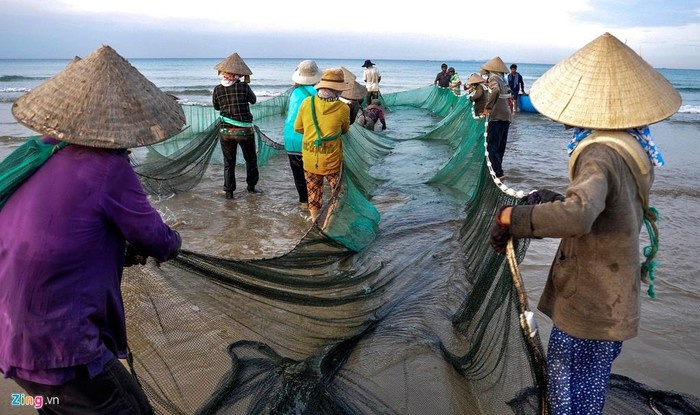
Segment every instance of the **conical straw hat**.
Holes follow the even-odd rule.
[[[343,71],[345,83],[351,88],[342,92],[341,95],[342,98],[353,100],[361,100],[365,98],[367,94],[367,90],[365,86],[361,84],[356,81],[356,77],[351,71],[341,65],[340,68]]]
[[[341,97],[346,99],[353,100],[361,100],[365,98],[367,94],[367,88],[363,85],[359,83],[355,80],[349,82],[345,82],[350,86],[350,89],[341,92]]]
[[[642,126],[661,121],[673,115],[679,108],[682,102],[680,95],[666,79],[630,48],[608,33],[604,33],[569,57],[558,63],[539,78],[531,87],[530,98],[533,105],[540,113],[558,122],[571,126],[595,129],[623,129]]]
[[[486,81],[482,76],[476,73],[472,73],[468,79],[467,78],[466,84],[470,84],[485,83]]]
[[[83,59],[75,59],[68,64],[65,69],[15,101],[12,108],[13,115],[22,124],[35,131],[70,143],[102,148],[126,148],[144,146],[165,140],[180,132],[186,123],[182,107],[168,95],[159,89],[109,46],[102,46]]]
[[[505,64],[502,59],[498,55],[481,66],[481,69],[492,72],[505,73],[509,72]]]
[[[242,75],[252,75],[252,71],[250,69],[240,56],[236,53],[234,53],[216,65],[215,69],[220,72],[225,72],[233,74]]]
[[[343,66],[340,66],[340,68],[343,72],[345,81],[348,83],[352,80],[356,80],[356,75],[354,74],[349,70]]]

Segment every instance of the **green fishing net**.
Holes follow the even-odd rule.
[[[46,143],[40,140],[39,137],[31,137],[0,162],[0,209],[4,205],[17,188],[35,172],[52,154],[68,145],[66,142],[60,142],[56,144]]]
[[[266,194],[226,202],[211,189],[218,189],[222,162],[218,141],[218,114],[209,106],[184,106],[189,128],[170,140],[132,153],[132,162],[155,206],[183,236],[183,251],[176,259],[160,264],[153,261],[125,269],[123,287],[132,369],[158,414],[536,414],[546,413],[543,353],[538,334],[524,330],[520,322],[527,305],[504,256],[489,247],[489,227],[499,206],[518,203],[520,195],[495,183],[485,158],[485,120],[474,116],[470,101],[433,86],[381,96],[388,113],[391,135],[369,131],[355,124],[343,138],[344,163],[339,186],[333,194],[325,193],[324,207],[316,223],[299,216],[282,138],[289,93],[252,106],[261,176],[265,177]],[[651,390],[627,378],[613,375],[606,413],[651,413],[651,403],[665,413],[687,413],[700,407],[694,398]],[[515,248],[516,261],[523,260],[529,241],[520,241]]]

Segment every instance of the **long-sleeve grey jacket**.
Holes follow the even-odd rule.
[[[551,268],[538,308],[551,318],[557,327],[571,336],[589,339],[623,341],[636,336],[640,315],[640,253],[639,236],[653,178],[653,167],[646,153],[633,137],[623,131],[595,131],[578,145],[569,163],[569,184],[564,201],[514,207],[511,218],[511,234],[516,238],[562,238]]]
[[[508,104],[508,99],[510,96],[510,90],[509,88],[501,76],[496,74],[490,74],[487,83],[489,90],[488,96],[485,107],[489,112],[488,121],[504,121],[511,122],[512,120],[510,108]]]

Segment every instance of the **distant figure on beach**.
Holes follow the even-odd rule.
[[[442,63],[441,67],[441,71],[437,73],[436,78],[435,76],[434,84],[441,88],[448,88],[450,84],[450,80],[451,76],[448,73],[448,66],[446,63]]]
[[[452,91],[454,95],[459,96],[461,95],[461,86],[462,84],[459,76],[454,67],[450,67],[448,70],[448,75],[450,75],[449,85],[448,88]]]
[[[488,99],[488,91],[485,85],[486,81],[482,76],[477,73],[472,73],[464,85],[464,88],[468,94],[468,98],[473,104],[474,116],[482,116]]]
[[[665,164],[651,136],[648,125],[661,121],[676,113],[681,104],[681,96],[666,79],[635,52],[609,33],[605,33],[553,67],[533,84],[529,95],[540,113],[574,130],[569,146],[568,185],[566,196],[544,189],[531,193],[522,205],[501,207],[492,228],[491,244],[496,251],[503,252],[509,238],[562,238],[537,308],[553,321],[547,355],[547,392],[551,414],[602,414],[612,365],[622,348],[622,342],[637,336],[640,319],[640,282],[649,282],[658,240],[655,234],[656,212],[648,205],[655,167]],[[640,265],[639,235],[643,222],[647,222],[652,246],[644,250],[645,262]],[[653,297],[653,283],[648,292]]]
[[[371,60],[365,60],[364,64],[361,66],[365,68],[363,74],[363,79],[368,92],[366,102],[369,103],[374,99],[379,99],[379,85],[381,81],[381,75],[378,69],[375,65]]]
[[[512,112],[518,112],[518,98],[520,94],[525,94],[523,77],[517,71],[517,64],[510,64],[510,72],[507,77],[508,84],[511,91],[512,96],[509,102],[510,106]]]
[[[374,131],[376,126],[378,122],[382,124],[381,130],[384,131],[387,127],[383,109],[381,108],[381,104],[378,99],[374,99],[362,112],[359,117],[358,123],[368,130]]]
[[[508,100],[511,96],[511,92],[504,79],[504,75],[508,71],[504,63],[500,57],[496,56],[484,64],[481,69],[488,77],[488,84],[489,92],[488,97],[483,114],[488,116],[487,138],[487,146],[488,156],[497,179],[504,180],[504,173],[502,167],[502,163],[505,152],[511,118],[511,111],[508,104]]]
[[[321,78],[321,73],[315,61],[311,60],[305,60],[300,62],[292,75],[292,79],[294,83],[293,90],[289,98],[284,130],[284,146],[287,153],[293,178],[298,195],[300,204],[302,209],[308,209],[308,195],[302,156],[302,135],[294,130],[294,127],[299,108],[305,98],[315,96],[317,92],[313,85],[319,82]]]
[[[224,190],[226,199],[232,199],[236,186],[235,170],[238,145],[240,145],[246,165],[246,175],[247,191],[251,193],[262,193],[256,187],[259,180],[253,116],[250,110],[249,104],[256,104],[257,98],[247,82],[252,72],[239,55],[234,53],[215,66],[221,79],[220,84],[215,86],[212,97],[214,109],[220,112],[220,140],[224,161]]]
[[[350,109],[348,105],[339,100],[342,91],[348,90],[350,86],[345,82],[342,68],[331,68],[324,71],[320,82],[315,85],[317,95],[305,99],[301,105],[295,123],[295,130],[303,135],[302,148],[303,163],[308,193],[309,212],[312,220],[316,221],[323,202],[323,193],[324,177],[328,182],[333,193],[339,182],[343,159],[343,150],[341,136],[349,131],[350,123]]]
[[[352,125],[357,119],[362,109],[362,104],[366,98],[367,92],[366,87],[357,82],[356,77],[353,73],[346,68],[341,66],[344,76],[344,80],[348,87],[348,89],[342,92],[339,99],[347,104],[350,109],[350,124]]]
[[[54,397],[61,402],[38,409],[41,414],[153,414],[153,408],[137,380],[118,359],[126,359],[128,351],[124,303],[121,288],[123,267],[146,263],[148,255],[161,262],[174,258],[180,252],[181,236],[166,224],[150,202],[130,162],[126,149],[154,144],[176,135],[184,128],[186,121],[180,105],[141,74],[109,46],[103,46],[81,60],[73,62],[55,76],[34,88],[13,104],[12,113],[20,123],[44,135],[41,141],[58,149],[30,177],[20,184],[0,211],[0,373],[14,381],[30,397]]]

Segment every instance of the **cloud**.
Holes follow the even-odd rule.
[[[700,5],[698,1],[678,0],[652,1],[643,2],[632,0],[590,0],[590,7],[580,13],[576,14],[577,18],[583,21],[606,25],[612,27],[643,27],[647,26],[664,27],[675,27],[697,23],[700,18]]]
[[[535,63],[555,63],[605,32],[611,33],[638,51],[654,66],[700,68],[700,27],[698,21],[699,1],[670,0],[658,6],[652,2],[584,0],[576,2],[541,0],[534,2],[502,0],[496,13],[490,8],[479,10],[477,6],[465,4],[462,10],[432,9],[422,2],[419,6],[391,1],[374,1],[371,13],[358,6],[342,4],[337,8],[324,1],[306,0],[302,11],[299,3],[286,0],[242,3],[223,3],[217,0],[201,0],[191,3],[138,0],[55,0],[51,2],[36,0],[0,0],[5,3],[0,20],[0,57],[69,58],[77,54],[85,55],[102,44],[109,44],[126,57],[224,57],[235,51],[246,57],[269,57],[364,58],[371,55],[377,59],[472,60],[488,59],[497,55],[508,61]]]

